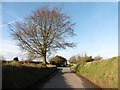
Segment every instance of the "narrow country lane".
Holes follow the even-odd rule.
[[[61,70],[53,77],[47,82],[44,84],[43,88],[99,88],[97,87],[88,81],[83,78],[78,77],[77,75],[71,72],[69,67],[61,67]],[[39,89],[39,86],[38,87]]]

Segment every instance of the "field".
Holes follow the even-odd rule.
[[[118,57],[115,57],[111,58],[104,60],[90,62],[80,65],[75,65],[71,67],[73,71],[74,71],[79,74],[91,81],[102,88],[118,88]]]
[[[6,62],[2,64],[2,86],[3,90],[5,88],[24,88],[28,87],[33,84],[39,80],[40,81],[44,79],[50,75],[57,70],[57,68],[53,66],[49,65],[49,67],[46,67],[42,64],[35,64],[31,63],[19,62],[13,61],[11,62]]]

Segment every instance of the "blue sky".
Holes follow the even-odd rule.
[[[10,24],[15,22],[16,21],[20,21],[26,16],[30,15],[34,9],[48,5],[51,7],[56,6],[63,6],[63,12],[67,13],[70,17],[71,15],[71,20],[76,23],[76,25],[74,29],[77,35],[76,37],[66,39],[69,41],[72,41],[77,43],[77,46],[74,48],[68,48],[64,50],[62,50],[56,51],[58,52],[52,55],[60,55],[66,57],[67,59],[73,55],[82,54],[86,53],[89,55],[95,56],[99,55],[105,58],[106,58],[119,55],[118,54],[118,3],[116,2],[78,2],[74,3],[76,2],[69,3],[69,2],[60,3],[56,2],[57,3],[52,3],[48,2],[44,3],[39,2],[35,3],[31,2],[27,3],[23,2],[25,3],[15,2],[17,3],[10,2],[2,3],[2,25],[0,25],[0,34],[2,34],[2,38],[0,40],[2,43],[1,45],[0,43],[0,47],[3,47],[0,50],[0,55],[3,55],[7,60],[11,59],[16,56],[20,57],[20,59],[24,59],[23,56],[25,56],[26,53],[20,50],[16,43],[12,38],[10,35],[10,31],[7,24]]]

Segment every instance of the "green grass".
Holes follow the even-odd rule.
[[[51,67],[46,68],[44,65],[40,64],[35,64],[20,62],[7,62],[3,64],[2,65],[2,86],[3,90],[5,88],[25,88],[32,84],[33,84],[39,80],[41,81],[41,79],[43,79],[44,77],[44,79],[57,70],[57,68],[55,67],[49,66]]]
[[[77,73],[78,73],[88,79],[96,84],[102,88],[118,88],[118,57],[114,57],[106,60],[96,61],[86,63],[82,65],[77,65],[71,68]]]

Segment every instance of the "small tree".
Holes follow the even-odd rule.
[[[31,61],[37,58],[37,55],[33,54],[35,53],[29,52],[28,52],[27,56],[27,60]]]
[[[77,63],[77,60],[75,56],[72,56],[71,58],[70,56],[69,63],[73,64]]]
[[[78,63],[82,64],[86,62],[90,62],[93,61],[92,56],[87,56],[87,54],[83,55],[85,56],[78,56]]]
[[[74,43],[68,42],[64,39],[67,37],[68,39],[69,35],[71,37],[75,35],[73,28],[73,27],[75,24],[71,22],[70,17],[70,16],[62,12],[62,9],[57,7],[52,8],[46,7],[42,7],[44,8],[39,8],[34,11],[32,15],[27,17],[21,22],[17,22],[13,25],[12,23],[10,26],[11,32],[14,38],[14,39],[18,41],[18,45],[24,50],[28,51],[29,52],[33,52],[31,53],[36,54],[40,57],[42,57],[46,65],[47,62],[46,59],[51,53],[56,51],[57,50],[61,48],[61,49],[65,49],[67,47],[74,47],[75,45]]]
[[[103,58],[101,56],[98,56],[94,57],[94,60],[101,60]]]

